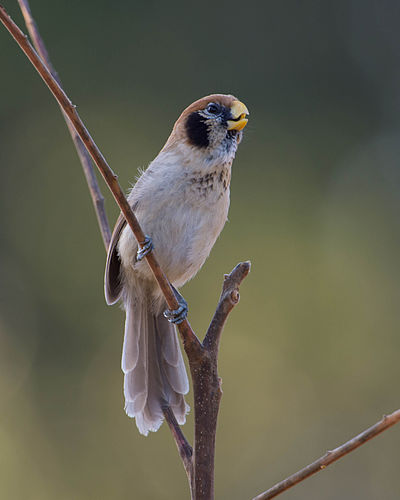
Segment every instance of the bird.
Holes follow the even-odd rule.
[[[248,120],[249,111],[243,103],[232,95],[212,94],[195,101],[182,112],[164,146],[156,157],[140,175],[128,196],[128,200],[146,236],[140,247],[121,213],[116,223],[108,250],[105,273],[105,296],[108,306],[121,301],[126,314],[121,366],[124,374],[125,411],[129,417],[135,418],[137,428],[142,435],[157,431],[164,420],[163,408],[170,407],[179,424],[184,424],[189,409],[184,396],[189,392],[189,384],[175,326],[184,320],[188,310],[186,302],[179,292],[180,288],[197,273],[204,263],[226,222],[230,201],[231,166]],[[168,310],[164,297],[144,257],[150,251],[154,252],[177,297],[179,308],[174,311]]]

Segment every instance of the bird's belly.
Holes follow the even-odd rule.
[[[168,231],[160,228],[154,232],[153,240],[157,257],[166,274],[172,283],[179,287],[192,278],[202,266],[207,258],[227,219],[228,203],[224,202],[206,206],[188,206],[182,205],[171,213],[162,215],[162,223],[167,223]]]
[[[176,203],[157,208],[153,206],[147,210],[139,210],[136,214],[144,232],[152,238],[154,246],[154,253],[167,277],[175,286],[179,287],[192,278],[199,270],[208,256],[226,221],[229,207],[229,190],[216,200],[208,200],[208,203]],[[134,271],[136,278],[140,276],[148,281],[154,279],[146,261],[135,263],[137,244],[129,228],[125,228],[124,232],[121,236],[119,250],[123,261],[123,267],[129,272]]]

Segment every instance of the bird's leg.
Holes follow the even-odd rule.
[[[188,306],[186,301],[176,288],[171,284],[172,290],[173,288],[174,293],[179,305],[178,309],[174,310],[170,310],[168,309],[164,311],[164,317],[170,322],[175,324],[179,324],[184,321],[188,313]]]
[[[150,237],[146,235],[145,237],[145,241],[144,242],[140,242],[141,248],[138,249],[136,257],[136,261],[138,262],[142,260],[148,253],[152,251],[154,247],[152,241]]]

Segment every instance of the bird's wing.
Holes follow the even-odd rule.
[[[105,296],[107,304],[110,305],[118,301],[121,295],[122,289],[122,285],[120,277],[120,259],[117,250],[117,246],[121,233],[126,225],[126,221],[122,213],[120,214],[113,231],[108,251],[105,273]]]

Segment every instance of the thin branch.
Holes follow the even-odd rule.
[[[172,434],[176,444],[187,475],[188,480],[191,490],[193,495],[194,478],[193,461],[193,450],[191,446],[186,439],[175,417],[173,412],[169,406],[166,406],[163,410],[163,414]]]
[[[218,352],[218,346],[220,338],[224,325],[229,314],[233,308],[239,301],[239,287],[242,281],[243,281],[250,271],[251,264],[248,262],[239,263],[232,271],[229,275],[225,275],[222,292],[219,301],[217,308],[210,324],[204,340],[203,345],[206,349],[211,350],[215,348]]]
[[[61,108],[62,113],[67,125],[81,163],[91,196],[98,222],[104,245],[107,251],[111,238],[111,233],[105,208],[104,198],[99,187],[90,156],[63,109]],[[61,81],[50,60],[49,55],[43,40],[40,35],[37,25],[32,15],[28,0],[18,0],[19,5],[22,13],[29,33],[34,46],[39,55],[58,84],[62,86]]]
[[[208,500],[214,498],[214,472],[215,444],[217,425],[217,420],[222,393],[221,388],[221,380],[218,375],[218,345],[220,336],[228,315],[239,300],[239,287],[244,278],[248,275],[250,268],[250,262],[244,262],[238,264],[229,275],[225,275],[221,296],[203,344],[204,350],[200,362],[190,364],[193,385],[194,399],[195,429],[194,452],[195,482],[195,500]]]
[[[400,408],[390,415],[386,415],[378,422],[374,425],[342,445],[333,450],[329,451],[317,460],[274,486],[266,491],[253,498],[253,500],[267,500],[275,497],[307,478],[325,468],[332,463],[341,458],[400,421]]]
[[[35,51],[25,35],[12,20],[4,8],[0,5],[0,19],[42,78],[73,125],[79,136],[105,180],[130,227],[140,247],[145,240],[145,236],[134,213],[127,200],[120,186],[116,175],[109,166],[79,116],[74,105],[56,81]],[[179,305],[170,284],[162,270],[153,251],[145,257],[160,287],[170,309],[177,309]],[[201,344],[194,333],[188,321],[186,320],[178,325],[186,353],[193,359],[200,356],[203,349]]]

